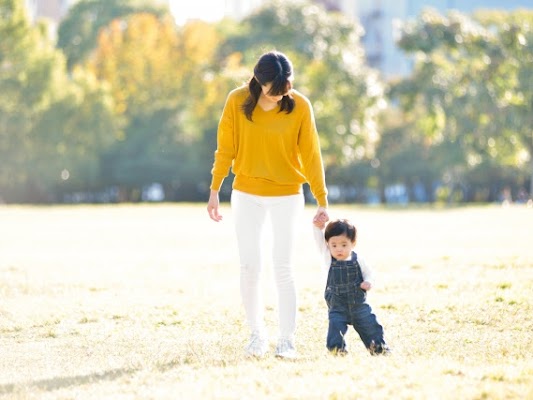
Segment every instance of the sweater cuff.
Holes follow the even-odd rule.
[[[214,190],[219,191],[221,186],[224,179],[224,177],[218,176],[213,176],[212,179],[210,187],[211,190]]]
[[[316,199],[318,204],[318,206],[322,207],[327,208],[328,206],[327,196],[326,195],[322,195],[324,196],[321,196]]]

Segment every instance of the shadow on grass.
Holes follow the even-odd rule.
[[[72,386],[76,386],[104,381],[111,381],[119,378],[125,375],[132,374],[139,371],[139,369],[124,368],[120,369],[115,369],[103,372],[98,372],[86,375],[82,375],[65,377],[59,377],[48,379],[37,380],[24,383],[4,384],[0,385],[0,395],[4,394],[15,393],[19,391],[30,389],[38,389],[48,391],[52,391]]]
[[[112,381],[120,378],[126,375],[131,375],[141,371],[141,368],[119,368],[101,372],[96,372],[92,374],[52,378],[25,382],[16,383],[0,384],[0,396],[6,394],[11,394],[34,389],[49,391],[53,391],[73,386],[81,386],[81,385],[97,383],[104,381]],[[167,362],[158,364],[155,369],[163,373],[188,363],[187,360],[177,360]]]

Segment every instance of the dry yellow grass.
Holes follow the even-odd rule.
[[[295,266],[299,297],[298,347],[301,358],[290,363],[270,355],[262,360],[248,360],[242,352],[248,336],[239,296],[237,258],[230,207],[224,205],[225,220],[219,224],[209,221],[204,205],[0,207],[0,398],[13,399],[476,399],[533,399],[533,210],[522,207],[485,206],[438,210],[396,210],[333,206],[330,216],[352,218],[359,230],[358,250],[373,264],[379,278],[368,298],[383,325],[394,354],[390,357],[370,357],[352,329],[347,336],[351,354],[343,358],[330,357],[324,347],[328,316],[322,296],[324,279],[318,266],[309,224],[314,208],[305,209]],[[277,306],[268,260],[263,282],[273,349],[276,334]]]

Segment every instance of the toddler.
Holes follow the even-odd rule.
[[[346,344],[344,337],[348,329],[348,325],[352,325],[369,351],[373,355],[390,353],[390,351],[384,339],[383,327],[379,324],[370,306],[366,300],[366,292],[372,288],[372,269],[353,250],[356,243],[356,227],[347,220],[343,219],[330,222],[326,228],[324,220],[314,218],[314,234],[316,242],[323,258],[323,267],[328,271],[325,298],[328,308],[329,327],[327,337],[327,349],[334,353],[342,355],[347,353]]]

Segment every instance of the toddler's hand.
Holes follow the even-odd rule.
[[[367,281],[363,281],[360,285],[361,289],[362,289],[366,291],[370,290],[372,287],[371,283]]]

